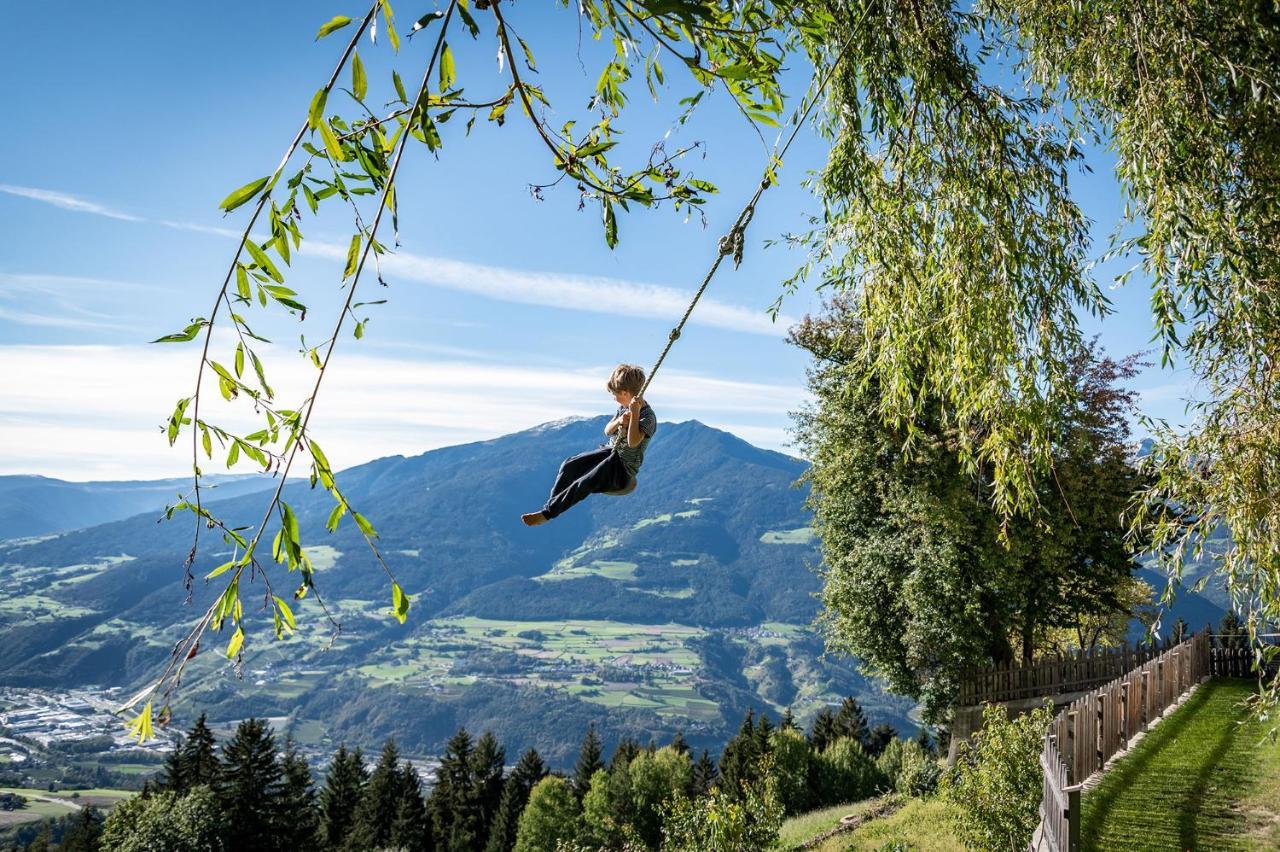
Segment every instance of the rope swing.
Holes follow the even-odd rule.
[[[750,199],[740,212],[730,230],[719,239],[717,254],[680,320],[670,332],[666,343],[650,371],[637,397],[642,399],[674,344],[680,337],[684,327],[705,291],[713,279],[725,257],[732,255],[735,269],[739,267],[743,257],[746,230],[754,215],[756,207],[763,194],[774,183],[774,171],[767,167],[764,176]],[[768,162],[779,166],[799,131],[807,122],[813,108],[822,97],[837,67],[841,64],[852,41],[852,32],[842,47],[835,61],[827,70],[813,97],[804,108],[781,149],[776,144]],[[624,494],[634,490],[634,478],[628,488],[612,494]],[[866,6],[858,20],[858,25],[865,18],[870,6]]]

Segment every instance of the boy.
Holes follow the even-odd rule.
[[[592,493],[615,491],[625,488],[637,475],[642,463],[646,446],[657,428],[657,418],[652,408],[638,396],[645,383],[645,372],[641,367],[623,363],[616,368],[605,386],[620,405],[616,415],[605,427],[605,434],[612,439],[600,448],[567,458],[561,465],[547,502],[541,510],[521,516],[527,526],[536,526],[556,517]]]

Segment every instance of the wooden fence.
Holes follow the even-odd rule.
[[[1113,680],[1158,657],[1172,647],[1173,643],[1167,641],[1159,644],[1076,653],[1027,665],[1011,663],[971,670],[961,678],[961,687],[956,703],[960,706],[976,706],[988,703],[1002,703],[1040,697],[1073,693],[1091,689]]]
[[[1204,630],[1138,665],[1126,673],[1070,703],[1055,717],[1046,735],[1040,761],[1045,780],[1041,809],[1041,827],[1035,848],[1063,852],[1077,851],[1080,834],[1080,791],[1084,780],[1101,768],[1192,687],[1211,674],[1213,658],[1209,630]],[[1231,658],[1223,656],[1224,665]]]

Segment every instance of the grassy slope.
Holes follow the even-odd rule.
[[[915,852],[963,852],[964,848],[952,832],[948,805],[939,798],[910,800],[899,810],[888,816],[870,821],[851,833],[836,835],[817,848],[818,852],[849,852],[853,850],[879,850],[891,843],[898,843]],[[845,814],[862,812],[873,804],[872,799],[852,805],[843,805],[794,817],[786,822],[780,836],[780,848],[789,849],[834,827]]]
[[[1216,849],[1280,849],[1280,743],[1266,741],[1267,725],[1251,718],[1242,703],[1254,690],[1250,681],[1216,680],[1205,684],[1180,708],[1160,724],[1104,776],[1099,787],[1084,794],[1083,836],[1084,848],[1115,850]]]

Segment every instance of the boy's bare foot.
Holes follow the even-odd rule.
[[[532,527],[546,523],[549,519],[541,512],[535,512],[522,515],[522,521],[528,526]]]

